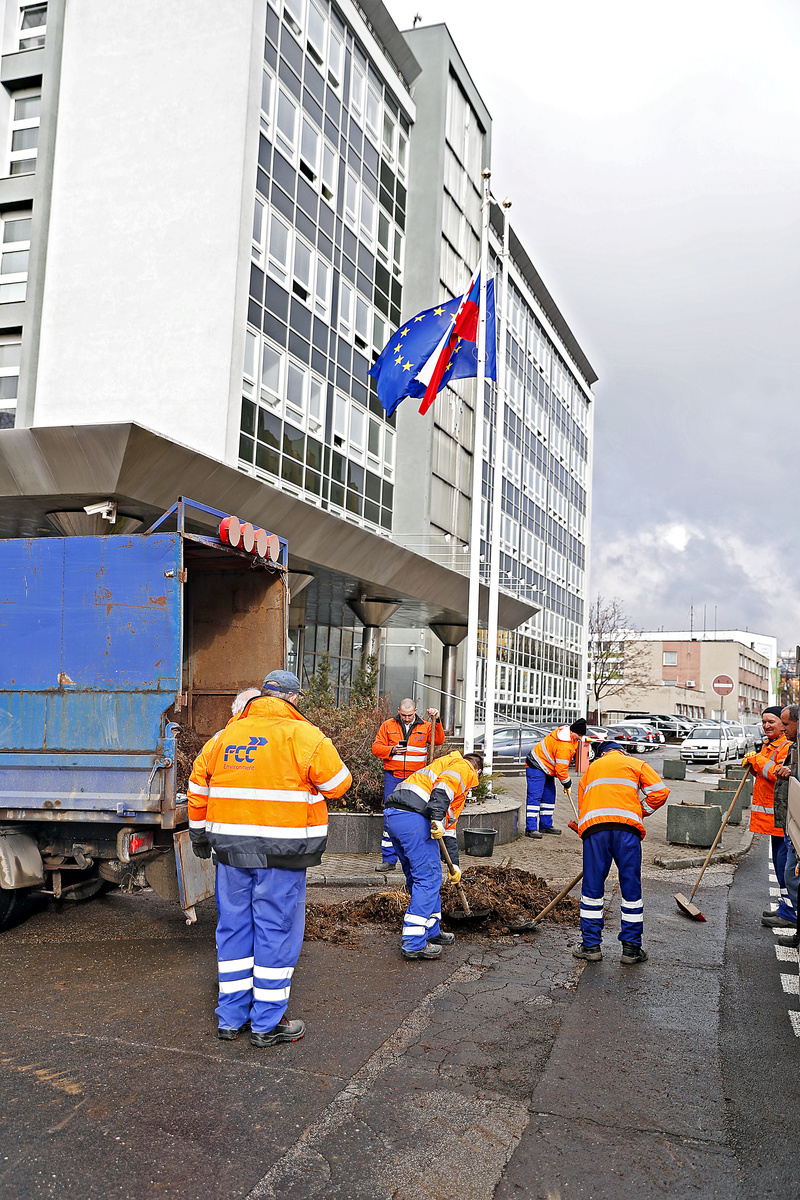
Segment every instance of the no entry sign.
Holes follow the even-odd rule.
[[[712,684],[712,688],[715,693],[720,696],[728,696],[734,689],[734,681],[728,674],[720,674],[713,679]]]

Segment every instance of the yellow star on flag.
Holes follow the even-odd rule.
[[[410,361],[408,361],[403,365],[403,370],[406,371],[411,369],[412,365]]]
[[[415,318],[415,323],[424,320],[424,314],[421,314],[417,316]]]
[[[402,355],[401,355],[394,360],[396,366],[397,365],[401,365],[402,363]]]
[[[439,306],[434,311],[434,315],[439,316],[443,315],[443,307]]]
[[[401,338],[406,336],[407,335],[409,331],[408,327],[406,327],[400,334]]]

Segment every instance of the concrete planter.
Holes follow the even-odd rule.
[[[722,819],[722,808],[717,805],[667,805],[667,839],[671,844],[696,846],[709,849],[719,829]]]
[[[731,792],[709,791],[704,792],[704,805],[721,805],[723,814],[730,805],[733,795]],[[741,794],[728,821],[728,825],[740,825],[742,820],[743,798]]]
[[[686,776],[686,763],[683,761],[669,760],[665,760],[663,766],[663,779],[685,780]]]
[[[346,812],[329,812],[327,853],[352,854],[380,853],[383,824],[383,815]],[[524,803],[500,797],[481,804],[467,804],[459,819],[457,830],[459,848],[463,850],[463,831],[464,827],[494,829],[498,831],[495,841],[496,846],[514,841],[524,829]]]
[[[330,812],[328,819],[328,830],[327,853],[355,854],[380,853],[383,824],[382,814],[375,814],[344,812]]]
[[[480,804],[467,804],[458,821],[457,836],[460,851],[464,849],[463,829],[467,827],[478,829],[496,829],[495,846],[506,844],[517,839],[524,830],[525,818],[524,814],[525,804],[514,800],[500,797]]]
[[[728,766],[726,769],[726,778],[729,780],[740,780],[744,775],[749,773],[746,768],[739,766]]]

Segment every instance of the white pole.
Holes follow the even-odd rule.
[[[493,444],[493,489],[491,531],[487,543],[490,559],[488,620],[487,625],[487,668],[485,698],[485,735],[484,740],[485,770],[488,774],[492,771],[495,719],[499,591],[501,518],[502,506],[503,452],[506,398],[506,349],[508,313],[509,219],[510,199],[503,200],[502,301],[499,342],[497,353],[496,416]]]
[[[474,749],[476,704],[479,593],[480,589],[480,559],[483,449],[483,421],[486,355],[486,292],[488,265],[488,233],[490,206],[489,186],[490,170],[484,169],[482,173],[483,187],[480,262],[480,305],[477,348],[478,352],[475,408],[474,412],[473,465],[471,511],[468,631],[465,646],[465,694],[464,745],[466,753]]]

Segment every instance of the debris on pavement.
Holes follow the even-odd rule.
[[[471,908],[492,910],[486,919],[468,927],[459,922],[456,927],[463,936],[501,937],[509,934],[509,925],[535,917],[558,893],[559,889],[550,887],[544,880],[529,872],[517,868],[488,866],[467,868],[461,879]],[[370,924],[398,930],[402,928],[403,916],[410,897],[403,887],[378,893],[367,897],[334,904],[308,903],[306,910],[305,940],[352,944],[360,928]],[[559,924],[577,924],[579,917],[579,901],[567,897],[544,919]],[[463,912],[457,890],[453,885],[444,884],[441,891],[443,920],[446,925],[448,916]]]
[[[176,791],[186,793],[194,761],[205,743],[206,739],[186,725],[178,724],[176,732]]]

